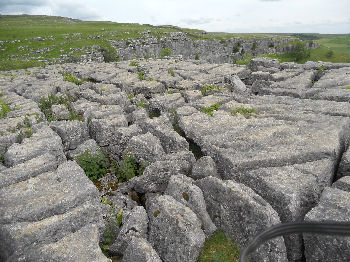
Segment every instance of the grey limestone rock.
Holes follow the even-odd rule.
[[[142,128],[144,132],[149,132],[155,136],[159,139],[163,147],[164,151],[168,154],[175,152],[188,150],[189,148],[188,142],[176,132],[174,131],[172,126],[168,118],[164,116],[159,116],[161,117],[146,120],[138,125]]]
[[[138,161],[144,162],[149,161],[149,162],[153,162],[160,159],[165,153],[158,138],[154,136],[150,133],[148,131],[148,133],[140,135],[134,136],[131,138],[127,144],[126,149],[127,151],[131,151],[133,155],[137,158]]]
[[[80,167],[74,161],[69,161],[60,165],[56,171],[42,174],[22,182],[11,185],[0,189],[0,223],[5,224],[10,223],[30,221],[38,221],[47,217],[63,213],[87,201],[95,198],[99,199],[98,190],[88,178]],[[17,197],[20,194],[21,198]]]
[[[77,146],[81,144],[89,138],[88,134],[87,123],[76,120],[73,120],[75,121],[54,121],[50,123],[50,127],[61,137],[63,144],[65,150],[73,150],[77,148]]]
[[[54,120],[69,120],[69,113],[65,105],[53,105],[51,108]]]
[[[41,174],[47,172],[53,171],[57,168],[58,164],[57,160],[54,156],[49,153],[44,154],[39,156],[20,164],[14,166],[10,168],[0,171],[0,188],[13,184],[23,181]]]
[[[181,174],[187,175],[191,172],[192,166],[195,161],[194,157],[192,153],[188,151],[184,151],[166,155],[162,159],[151,164],[145,168],[143,175],[134,178],[129,181],[130,185],[134,188],[136,192],[143,193],[160,192],[164,192],[168,184],[169,179],[172,175]]]
[[[242,82],[242,81],[237,75],[233,75],[230,79],[230,80],[232,87],[232,91],[235,92],[242,93],[246,93],[247,91],[246,85]]]
[[[99,154],[101,153],[97,144],[95,140],[91,139],[89,139],[78,145],[76,149],[68,151],[67,156],[71,159],[73,159],[79,155],[83,153],[87,150],[92,154]]]
[[[176,200],[184,205],[189,207],[197,216],[201,220],[203,224],[202,228],[206,236],[210,236],[214,232],[215,232],[217,228],[213,223],[206,210],[206,205],[204,199],[203,194],[200,188],[193,184],[194,180],[181,174],[179,175],[175,175],[170,178],[167,188],[164,193],[171,196]]]
[[[142,131],[140,127],[136,124],[133,124],[127,127],[121,127],[118,129],[112,134],[110,134],[111,139],[109,140],[111,141],[109,146],[108,147],[109,150],[113,156],[117,159],[122,155],[123,151],[127,149],[127,146],[129,142],[132,137],[141,135]]]
[[[175,93],[173,94],[157,95],[153,98],[150,101],[149,109],[152,110],[158,110],[161,112],[168,112],[171,110],[185,105],[185,101],[183,97],[182,97],[180,93]]]
[[[332,184],[332,188],[336,188],[344,191],[350,192],[350,176],[346,176],[342,177],[336,181],[336,182]]]
[[[340,162],[337,175],[338,178],[345,176],[350,176],[350,149],[348,149],[343,155]]]
[[[280,223],[280,219],[276,211],[262,198],[251,189],[241,184],[236,183],[230,180],[225,181],[212,177],[207,177],[194,183],[202,190],[207,207],[207,211],[215,224],[219,229],[223,230],[228,237],[237,242],[239,248],[243,248],[259,233],[276,224]],[[251,255],[250,261],[287,261],[285,245],[282,236],[273,240],[267,242]]]
[[[136,206],[131,210],[129,214],[127,214],[126,218],[123,218],[123,224],[119,232],[117,237],[111,246],[107,249],[113,253],[123,254],[133,238],[138,238],[147,239],[148,223],[148,217],[145,209],[141,206]]]
[[[173,197],[166,195],[152,198],[147,207],[147,211],[149,219],[149,236],[148,241],[153,245],[163,262],[178,261],[182,261],[195,262],[205,241],[205,236],[201,228],[201,222],[193,212],[189,208],[178,202]]]
[[[107,118],[97,119],[93,119],[90,121],[88,126],[91,137],[95,139],[99,146],[107,146],[114,143],[115,139],[113,135],[120,127],[127,127],[128,123],[126,117],[122,114],[117,114],[115,115],[111,115]]]
[[[277,59],[270,59],[263,57],[256,57],[251,60],[249,64],[249,68],[253,71],[270,71],[267,69],[272,68],[279,69],[280,67],[280,65]]]
[[[348,261],[350,254],[350,236],[321,235],[317,234],[308,234],[304,233],[305,253],[306,261]],[[326,188],[323,192],[318,205],[311,210],[305,217],[305,221],[325,221],[350,222],[350,193],[334,188]]]
[[[196,162],[193,167],[191,175],[192,178],[197,180],[200,179],[204,178],[208,176],[211,176],[220,178],[219,174],[217,172],[216,165],[213,159],[209,156],[204,156],[199,159]]]
[[[68,234],[56,242],[43,244],[39,245],[35,244],[23,250],[19,250],[6,261],[11,262],[18,261],[39,262],[44,262],[49,261],[56,262],[67,261],[67,262],[80,261],[112,262],[112,261],[104,256],[99,246],[99,237],[98,228],[94,225],[87,225],[74,233]]]
[[[72,233],[89,224],[96,224],[100,227],[102,226],[101,222],[102,218],[100,204],[97,197],[96,199],[90,200],[76,207],[71,209],[64,213],[52,216],[36,221],[15,222],[7,224],[3,224],[0,228],[1,248],[0,257],[7,257],[16,252],[24,249],[34,244],[43,244],[50,243],[62,238],[67,235]]]
[[[44,125],[37,128],[39,129],[34,131],[36,132],[29,138],[25,138],[21,144],[16,143],[9,147],[4,157],[5,159],[5,165],[10,166],[22,163],[45,153],[49,153],[55,157],[59,163],[65,160],[66,158],[63,152],[63,147],[61,138],[50,128]]]
[[[123,255],[123,257],[122,262],[162,262],[162,261],[157,253],[146,239],[140,238],[131,238],[133,239],[129,242],[127,247]]]

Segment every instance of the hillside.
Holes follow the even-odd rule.
[[[241,34],[219,33],[210,33],[200,30],[181,28],[174,26],[158,26],[109,22],[83,21],[62,17],[18,15],[19,16],[2,15],[0,18],[0,48],[2,52],[0,54],[0,71],[26,68],[51,64],[69,62],[90,61],[88,60],[99,61],[102,54],[102,60],[107,62],[114,61],[118,61],[119,56],[114,47],[112,47],[111,42],[122,43],[122,49],[124,50],[128,47],[135,47],[134,40],[141,39],[141,45],[149,40],[153,43],[157,42],[162,46],[161,40],[165,38],[171,37],[171,34],[182,33],[186,39],[195,43],[199,41],[215,41],[209,44],[213,47],[220,45],[222,46],[222,50],[215,50],[212,52],[228,52],[225,49],[229,50],[229,54],[240,50],[241,56],[234,56],[236,61],[249,58],[251,54],[247,52],[243,53],[239,48],[238,43],[243,43],[250,40],[250,46],[253,47],[255,42],[262,39],[267,39],[267,46],[262,49],[260,53],[267,50],[275,39],[284,41],[276,43],[279,45],[292,40],[287,36],[281,36],[270,34]],[[225,42],[232,39],[236,39],[235,41],[231,41],[231,45]],[[158,48],[156,56],[162,51]],[[146,58],[155,54],[145,55]],[[193,57],[194,59],[196,54],[194,50]],[[203,50],[204,55],[208,50]],[[230,62],[234,61],[232,56]]]

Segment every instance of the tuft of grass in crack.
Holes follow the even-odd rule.
[[[137,72],[139,80],[141,80],[141,81],[145,79],[145,72],[143,71],[139,71],[141,72]]]
[[[215,103],[217,104],[214,104],[208,107],[204,106],[201,107],[200,110],[201,111],[212,117],[213,117],[213,111],[217,111],[219,109],[220,105],[220,103]]]
[[[173,78],[175,75],[174,71],[170,69],[169,68],[168,72]]]
[[[132,62],[128,65],[131,66],[138,66],[140,65],[136,62],[134,61],[130,61]]]
[[[239,107],[239,108],[232,110],[231,109],[231,113],[233,116],[237,114],[238,113],[245,117],[247,119],[254,115],[257,115],[258,114],[256,110],[252,108],[253,109],[243,107]]]
[[[239,256],[239,250],[237,246],[234,242],[227,238],[223,232],[219,231],[208,238],[204,244],[203,248],[198,258],[197,262],[238,262]]]
[[[172,52],[172,50],[167,48],[162,48],[161,51],[160,57],[161,59],[167,56],[171,56]]]
[[[92,154],[89,149],[86,149],[82,154],[78,155],[75,159],[78,164],[84,171],[91,181],[95,181],[107,174],[108,170],[108,160],[104,154],[100,153],[96,154]]]
[[[206,92],[214,90],[218,90],[219,92],[220,88],[217,85],[213,84],[209,85],[204,85],[204,86],[201,90],[201,92],[203,96],[207,96],[209,94]]]
[[[348,86],[342,89],[350,90],[350,86]]]
[[[74,110],[71,104],[73,100],[72,97],[68,96],[56,96],[55,94],[51,94],[47,97],[42,97],[39,101],[39,107],[44,114],[48,122],[49,121],[50,122],[54,120],[54,118],[52,110],[52,106],[62,104],[60,105],[65,105],[69,113],[69,120],[76,120],[83,121],[83,117]]]
[[[86,79],[79,79],[75,76],[68,73],[64,73],[63,76],[63,80],[69,82],[73,83],[77,85],[82,85],[83,83],[89,81]]]
[[[3,118],[5,118],[9,112],[13,111],[14,109],[11,108],[9,103],[5,103],[7,102],[3,99],[0,99],[0,107],[1,105],[0,114],[0,119]]]
[[[84,171],[87,176],[94,182],[103,177],[109,173],[115,175],[117,178],[119,183],[125,182],[136,176],[139,176],[143,174],[144,170],[149,164],[148,162],[141,162],[140,164],[132,153],[127,151],[123,153],[121,161],[118,162],[106,154],[101,153],[95,154],[91,153],[88,149],[79,155],[74,159],[78,164]]]

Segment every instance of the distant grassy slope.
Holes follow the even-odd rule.
[[[30,16],[26,15],[12,16],[0,15],[0,41],[6,41],[0,47],[0,71],[26,68],[35,66],[44,65],[44,61],[49,61],[56,63],[63,60],[67,62],[74,62],[79,60],[80,56],[87,52],[91,52],[102,47],[108,52],[112,52],[111,45],[105,40],[135,39],[143,36],[142,32],[149,31],[155,37],[162,37],[167,36],[172,32],[182,31],[187,33],[188,37],[199,40],[210,39],[227,40],[233,37],[254,38],[266,37],[266,34],[241,34],[219,33],[208,33],[202,30],[182,28],[174,26],[158,26],[134,24],[119,23],[103,21],[82,21],[75,19],[61,17],[43,16]]]
[[[350,63],[350,34],[344,34],[340,35],[332,34],[293,34],[290,36],[298,37],[302,40],[306,40],[318,42],[322,45],[318,48],[311,50],[309,58],[303,60],[299,62],[303,63],[308,60],[313,61],[323,61],[328,62],[339,63],[343,62]],[[293,58],[287,54],[283,54],[281,55],[269,55],[269,57],[276,58],[282,62],[286,62],[293,61]]]

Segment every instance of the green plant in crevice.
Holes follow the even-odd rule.
[[[233,110],[231,110],[231,113],[233,116],[237,114],[238,113],[242,115],[243,116],[248,119],[249,118],[254,115],[257,115],[257,113],[255,109],[251,108],[240,107],[238,108],[237,108]]]
[[[149,164],[148,162],[144,162],[138,163],[135,156],[129,151],[125,151],[122,156],[122,161],[119,163],[116,174],[115,174],[118,179],[119,183],[124,182],[125,182],[136,176],[138,176],[142,175],[144,170]]]
[[[195,60],[199,60],[199,55],[197,51],[195,55]]]
[[[4,154],[0,154],[0,164],[4,164],[5,160]]]
[[[103,233],[104,240],[100,247],[103,253],[108,257],[109,257],[108,250],[109,246],[113,244],[113,243],[116,238],[117,221],[116,214],[116,210],[115,212],[116,207],[110,203],[109,203],[107,199],[106,203],[105,203],[101,201],[103,204],[110,205],[110,207],[109,211],[110,215],[106,215],[105,220],[107,225]]]
[[[128,65],[131,66],[138,66],[140,65],[136,62],[134,61],[130,61],[132,62]]]
[[[240,49],[241,45],[241,44],[242,43],[239,42],[235,43],[235,44],[232,51],[234,52],[232,53],[238,53]]]
[[[201,111],[212,117],[213,117],[213,111],[217,111],[219,109],[220,105],[220,103],[215,103],[217,104],[214,104],[208,107],[204,106],[201,107],[200,110]]]
[[[163,58],[167,56],[171,56],[172,53],[171,49],[166,48],[162,48],[161,51],[160,58]]]
[[[169,68],[168,72],[173,78],[175,75],[174,71],[170,69]]]
[[[209,237],[205,242],[197,261],[200,262],[238,262],[239,258],[239,250],[237,244],[231,240],[226,237],[222,231],[218,231]]]
[[[248,65],[250,62],[254,57],[251,53],[249,53],[245,54],[242,58],[243,59],[240,59],[234,60],[234,64],[243,65]]]
[[[75,159],[79,166],[83,169],[85,173],[89,178],[90,180],[95,181],[100,178],[101,178],[107,174],[108,170],[108,166],[109,164],[108,159],[104,154],[100,153],[96,154],[92,154],[89,149],[86,149],[86,150],[75,158]]]
[[[139,80],[141,80],[141,81],[145,79],[145,72],[143,71],[139,71],[141,72],[137,72]]]
[[[252,48],[251,48],[254,52],[257,48],[257,42],[253,42]]]
[[[153,81],[157,81],[155,79],[151,78],[146,78],[146,81],[152,82]]]
[[[5,118],[9,112],[13,111],[14,109],[11,108],[9,103],[6,103],[5,100],[1,99],[0,100],[0,107],[1,105],[0,114],[0,119],[3,118]]]
[[[54,120],[54,118],[52,110],[52,106],[55,105],[65,105],[69,113],[69,120],[76,120],[83,121],[83,116],[77,113],[73,108],[72,104],[71,104],[73,100],[70,96],[57,96],[53,94],[51,94],[47,97],[42,97],[39,101],[39,107],[44,114],[48,122],[49,121],[50,122]]]
[[[207,96],[207,92],[209,91],[216,90],[220,91],[220,88],[216,85],[214,84],[210,84],[212,85],[204,85],[204,86],[201,90],[201,92],[203,96]]]
[[[79,79],[75,76],[68,73],[64,73],[63,76],[63,80],[69,82],[73,83],[77,85],[81,85],[88,80],[86,79]]]
[[[123,211],[125,210],[121,209],[117,215],[117,220],[119,229],[122,225],[122,219]]]
[[[342,89],[350,90],[350,86],[348,86]]]
[[[137,102],[136,105],[137,106],[139,107],[146,108],[146,105],[144,101],[141,100]]]
[[[117,50],[109,44],[105,43],[107,44],[101,44],[100,49],[100,51],[104,59],[104,62],[116,62],[120,61]]]

